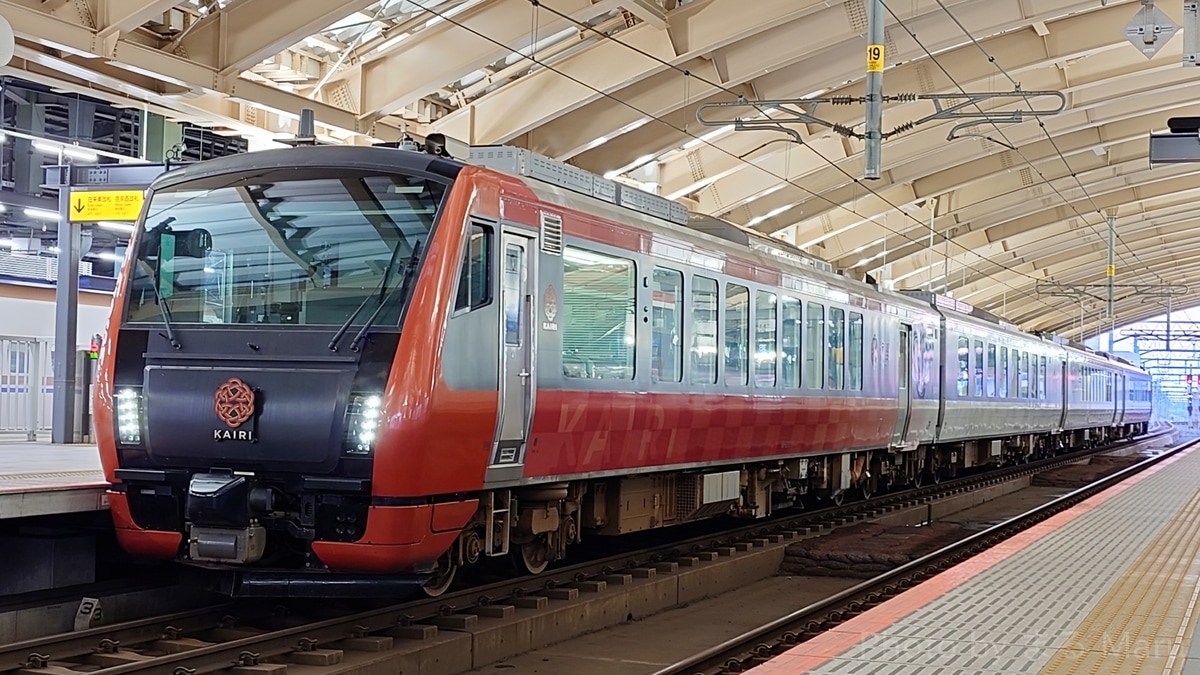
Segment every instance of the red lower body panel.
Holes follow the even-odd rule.
[[[332,570],[341,572],[394,573],[408,570],[415,565],[433,562],[450,546],[474,513],[478,504],[477,499],[467,501],[416,506],[370,507],[366,530],[362,538],[355,542],[313,542],[313,550],[320,560]]]
[[[665,394],[540,390],[526,460],[526,477],[559,476],[685,464],[746,461],[772,456],[886,447],[892,440],[898,407],[895,399],[812,396],[781,397],[689,394]]]
[[[124,493],[109,491],[110,511],[113,517],[116,536],[122,548],[134,555],[171,560],[177,556],[182,539],[182,534],[178,532],[148,530],[138,527],[132,517],[127,498]]]

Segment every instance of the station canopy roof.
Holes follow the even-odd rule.
[[[18,36],[15,57],[2,73],[211,127],[219,133],[266,139],[294,134],[300,109],[314,108],[323,141],[364,144],[438,132],[470,144],[512,144],[653,190],[703,212],[785,239],[861,279],[867,273],[898,288],[932,289],[999,314],[1028,330],[1046,330],[1077,338],[1106,328],[1107,216],[1116,216],[1116,325],[1163,313],[1170,287],[1176,309],[1197,303],[1200,231],[1195,225],[1200,166],[1149,164],[1148,133],[1166,130],[1168,117],[1194,114],[1200,72],[1182,65],[1183,31],[1161,33],[1149,53],[1125,31],[1144,9],[1141,0],[887,0],[884,89],[888,95],[981,92],[1062,91],[1067,105],[1057,114],[998,125],[982,119],[931,120],[890,137],[883,143],[881,179],[863,180],[863,141],[835,130],[863,131],[864,105],[758,106],[735,111],[745,120],[763,121],[806,112],[831,124],[781,123],[781,129],[735,130],[732,124],[702,125],[696,108],[714,102],[864,95],[867,12],[865,0],[324,0],[0,0],[0,11]],[[887,131],[932,114],[932,101],[888,101],[882,127]],[[1011,97],[982,100],[965,111],[998,114],[1046,106],[1048,100]],[[1172,0],[1156,7],[1177,26],[1183,24],[1182,3]],[[732,120],[736,112],[710,109],[710,118]]]

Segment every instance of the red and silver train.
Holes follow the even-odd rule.
[[[1150,377],[1126,361],[1021,332],[990,315],[944,298],[884,291],[843,277],[787,245],[525,151],[503,147],[474,148],[470,162],[393,147],[300,147],[206,161],[169,172],[153,183],[116,293],[97,388],[97,430],[119,542],[131,553],[221,570],[241,594],[372,594],[418,584],[433,595],[446,589],[457,570],[491,558],[510,558],[525,572],[538,573],[584,537],[617,535],[724,515],[759,518],[806,498],[857,496],[891,485],[935,480],[965,467],[1019,461],[1075,444],[1138,434],[1146,429],[1151,414]]]

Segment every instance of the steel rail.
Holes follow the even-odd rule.
[[[783,616],[659,670],[651,675],[707,675],[745,672],[794,646],[814,637],[926,580],[1040,522],[1083,501],[1168,458],[1200,444],[1200,439],[1189,441],[1123,469],[998,524],[820,601]]]

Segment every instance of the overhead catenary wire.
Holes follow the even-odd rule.
[[[712,81],[659,57],[636,46],[623,41],[612,35],[598,30],[584,22],[573,18],[537,0],[527,0],[536,7],[540,7],[564,20],[571,22],[582,29],[594,33],[602,38],[613,42],[661,65],[680,73],[686,78],[694,78],[703,83],[725,93],[741,98],[740,93],[721,83]],[[895,211],[900,213],[913,222],[913,230],[925,230],[926,224],[901,208],[848,172],[813,146],[806,144],[802,144],[829,166],[835,169],[852,181]],[[773,173],[744,160],[743,155],[736,158],[748,165],[757,168],[774,177],[778,178],[783,182],[794,186],[826,201],[880,227],[885,230],[912,243],[922,243],[904,233],[890,228],[880,223],[874,218],[860,214],[853,210],[822,195],[817,194],[808,189],[798,185],[791,180]],[[1035,282],[1043,280],[1010,267],[1002,263],[985,257],[957,242],[942,232],[939,236],[945,241],[966,252],[974,255],[978,258],[1007,271]],[[1049,179],[1021,154],[1022,158],[1037,172],[1043,183],[1056,192],[1073,209],[1073,205],[1051,184]],[[976,268],[962,263],[967,267],[986,278],[996,278]],[[730,154],[715,144],[705,141],[705,144],[725,154]],[[748,102],[760,113],[766,115],[766,111],[760,106],[753,105],[753,102]],[[958,84],[938,62],[937,64],[957,86]],[[936,62],[936,57],[925,48],[926,54]],[[1092,227],[1089,222],[1079,214],[1082,221]],[[677,130],[689,136],[693,136],[684,130]],[[657,121],[663,121],[655,116],[648,116]],[[614,97],[608,96],[615,101],[623,103]],[[959,91],[966,93],[960,85]],[[889,8],[889,12],[896,16]],[[979,109],[978,103],[974,106]],[[1126,262],[1123,256],[1121,261]],[[784,128],[780,123],[779,128]],[[1020,292],[1027,297],[1026,293]],[[627,106],[635,110],[632,106]]]
[[[539,5],[557,16],[618,44],[642,56],[680,73],[687,77],[693,77],[702,82],[719,90],[741,98],[739,93],[720,83],[711,81],[629,43],[623,41],[612,35],[599,31],[585,23],[572,18],[536,0],[528,0],[535,6]],[[992,120],[993,125],[1011,148],[1016,151],[1031,169],[1036,172],[1043,184],[1051,189],[1098,237],[1104,239],[1096,228],[1052,182],[1041,170],[1022,153],[1018,147],[1010,141],[996,122]],[[806,147],[830,166],[834,168],[893,209],[899,211],[915,223],[913,229],[921,229],[925,225],[910,214],[900,209],[893,203],[836,164],[814,147],[805,143]],[[1038,125],[1046,135],[1070,174],[1086,197],[1092,204],[1102,218],[1106,217],[1099,208],[1068,162],[1043,122],[1037,118]],[[889,12],[905,31],[913,38],[926,54],[962,93],[966,94],[965,90],[937,59],[934,55],[903,22],[890,7],[885,4]],[[995,60],[948,10],[941,0],[937,0],[938,4],[968,37],[1009,80],[1029,104],[1028,96],[1021,90],[1019,85]],[[1042,280],[976,254],[975,256],[1008,271],[1036,282]],[[1118,238],[1122,245],[1144,269],[1162,281],[1162,277],[1143,263],[1134,250],[1122,239]],[[881,227],[911,242],[916,243],[912,238],[882,225]],[[1124,255],[1118,254],[1122,262],[1131,270],[1138,269],[1129,263]],[[958,248],[974,253],[957,242],[952,242]],[[985,114],[979,104],[973,103],[974,107]],[[864,219],[879,225],[872,217]],[[760,106],[753,106],[761,113],[765,113]],[[785,183],[796,185],[789,180],[784,180]],[[708,144],[717,149],[722,150],[716,145]],[[941,234],[944,241],[948,235]],[[832,201],[821,195],[825,201]],[[976,272],[980,270],[972,267]]]
[[[992,121],[991,123],[1003,139],[1064,203],[1102,242],[1106,238],[1046,176],[1006,135],[999,125]],[[1007,72],[958,19],[941,0],[934,1],[982,54],[1013,86],[1015,91],[1022,92],[1020,83]],[[1100,218],[1106,220],[1106,216],[1079,178],[1043,121],[1039,118],[1034,119],[1070,175]],[[884,1],[884,7],[897,23],[914,41],[961,93],[966,94],[966,90],[950,73],[890,6]],[[1128,243],[1118,236],[1118,240],[1141,266],[1161,283],[1166,280],[1142,261]],[[1138,271],[1122,254],[1118,253],[1123,264],[1140,277],[1143,273]],[[982,113],[982,109],[976,102],[975,107]],[[1032,107],[1027,96],[1022,97]]]
[[[575,77],[537,58],[531,51],[530,55],[516,52],[520,57],[590,90],[595,93],[635,112],[647,119],[667,127],[759,171],[796,188],[839,209],[844,210],[861,219],[871,222],[885,230],[912,243],[921,244],[921,240],[911,237],[824,195],[816,192],[794,181],[755,164],[693,133]],[[409,0],[413,5],[439,17],[451,24],[493,44],[504,49],[514,51],[502,42],[433,9],[424,6],[417,0]],[[1029,291],[1014,286],[963,261],[962,266],[985,278],[990,278],[1021,296],[1044,305],[1048,309],[1057,311],[1061,309]],[[950,243],[985,262],[1033,281],[1038,281],[1035,277],[991,260],[954,241],[946,239]],[[539,7],[589,30],[593,28],[543,4],[538,0],[528,0],[532,6]],[[867,188],[873,194],[924,229],[924,223],[915,218],[873,191]],[[816,154],[860,185],[860,180],[852,176],[822,155]],[[671,64],[658,60],[690,77],[694,75]],[[603,37],[612,38],[600,32]],[[615,41],[628,47],[624,42]],[[702,79],[707,84],[713,84]]]

